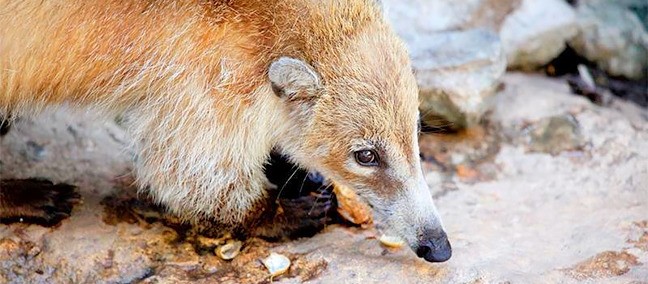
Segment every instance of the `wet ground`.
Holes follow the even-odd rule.
[[[606,107],[596,106],[583,97],[571,95],[567,82],[534,75],[508,74],[486,122],[480,127],[453,134],[427,134],[421,137],[424,168],[453,246],[453,258],[446,263],[432,264],[419,260],[409,249],[390,249],[381,245],[376,230],[334,224],[313,237],[287,242],[272,243],[257,239],[245,240],[241,253],[233,260],[226,262],[212,252],[228,238],[206,238],[191,228],[162,217],[157,210],[138,197],[132,183],[128,138],[118,125],[89,119],[86,115],[72,115],[65,110],[48,113],[33,119],[21,119],[0,141],[0,176],[7,178],[43,177],[53,181],[76,185],[82,197],[69,218],[54,227],[24,224],[0,225],[0,283],[184,283],[269,283],[271,279],[260,260],[275,251],[291,258],[292,264],[287,273],[271,280],[283,283],[448,283],[647,283],[648,273],[648,111],[630,103],[615,100]]]

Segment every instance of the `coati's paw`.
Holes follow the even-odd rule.
[[[49,181],[41,179],[18,179],[14,180],[4,180],[0,181],[0,222],[5,223],[24,222],[38,224],[46,226],[56,225],[62,220],[70,216],[73,206],[80,201],[80,195],[76,192],[74,186],[66,184],[54,184]]]
[[[331,221],[335,211],[335,198],[330,187],[324,187],[316,191],[312,192],[308,195],[295,198],[281,198],[277,200],[277,207],[273,218],[269,218],[254,230],[253,235],[273,240],[297,238],[302,237],[310,237],[320,231]]]
[[[329,189],[322,189],[305,196],[294,199],[279,199],[279,210],[282,210],[285,217],[293,221],[287,223],[293,223],[294,227],[293,231],[297,233],[311,229],[313,230],[313,234],[322,229],[331,218],[330,214],[334,199],[332,191]]]

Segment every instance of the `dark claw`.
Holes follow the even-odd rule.
[[[271,220],[267,220],[255,231],[255,235],[271,239],[277,239],[306,237],[310,237],[324,228],[327,224],[331,222],[335,210],[333,200],[333,195],[322,189],[321,194],[313,192],[309,195],[291,199],[285,198],[279,198],[279,209],[277,214]]]
[[[18,221],[39,224],[47,226],[55,225],[64,219],[69,217],[74,205],[80,201],[80,195],[75,191],[75,187],[67,184],[54,184],[49,181],[41,179],[25,179],[21,180],[4,180],[0,181],[0,197],[3,205],[0,209],[0,221],[4,223],[10,223]]]

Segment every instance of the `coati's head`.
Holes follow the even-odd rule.
[[[291,135],[279,145],[284,153],[290,156],[299,164],[311,170],[317,171],[336,183],[351,187],[373,207],[376,217],[395,233],[403,237],[419,257],[431,262],[443,262],[451,257],[451,249],[422,171],[419,154],[418,137],[418,90],[405,47],[381,20],[376,20],[362,28],[330,42],[324,40],[319,42],[322,46],[315,55],[313,50],[303,58],[279,57],[270,64],[268,74],[273,91],[287,104],[294,126]]]

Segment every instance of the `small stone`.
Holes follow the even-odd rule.
[[[549,153],[555,155],[563,151],[577,150],[581,148],[583,143],[583,139],[580,132],[578,123],[574,117],[570,115],[561,115],[546,118],[541,120],[532,126],[529,135],[529,149],[533,151]]]
[[[242,247],[242,242],[240,241],[234,240],[230,240],[225,244],[216,248],[215,253],[221,258],[225,260],[231,260],[233,259],[239,254]]]
[[[28,141],[26,144],[26,148],[24,154],[28,158],[33,161],[41,161],[46,157],[47,153],[46,149],[41,145],[33,141]]]
[[[269,272],[270,272],[271,278],[278,276],[284,273],[290,268],[291,262],[286,256],[272,252],[268,257],[262,260],[262,262]]]

